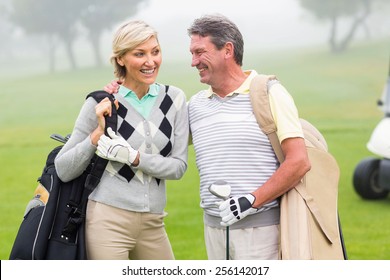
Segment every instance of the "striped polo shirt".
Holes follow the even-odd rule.
[[[254,115],[249,96],[249,86],[252,78],[257,74],[255,70],[247,73],[248,77],[238,89],[224,98],[212,93],[210,89],[201,91],[191,98],[188,106],[190,126],[194,148],[196,153],[196,162],[200,177],[200,188],[201,206],[205,212],[205,223],[210,226],[219,227],[220,218],[216,203],[222,201],[208,192],[208,187],[217,180],[225,180],[232,186],[232,196],[241,196],[252,192],[266,182],[278,168],[279,164],[268,138],[260,129]],[[263,206],[258,213],[233,224],[231,228],[240,228],[262,226],[279,223],[279,212],[278,201],[274,200]],[[282,104],[286,104],[290,102],[288,97]],[[293,113],[288,115],[294,115],[297,110],[291,109]],[[290,130],[286,135],[293,135]],[[272,104],[273,110],[275,110],[275,104]],[[295,104],[289,105],[295,109]]]

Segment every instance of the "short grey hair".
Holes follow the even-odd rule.
[[[227,42],[231,42],[234,46],[234,56],[235,62],[242,67],[244,48],[244,43],[242,35],[237,26],[231,20],[224,16],[219,14],[212,14],[210,15],[205,15],[199,18],[195,19],[191,26],[187,30],[189,36],[194,35],[198,35],[202,37],[210,36],[211,41],[216,47],[219,50],[223,48]]]
[[[114,67],[114,73],[116,77],[120,78],[124,78],[126,75],[126,68],[118,64],[117,59],[125,55],[127,52],[132,50],[152,37],[155,37],[158,42],[157,31],[145,22],[141,20],[131,20],[120,25],[113,37],[112,46],[112,54],[110,60]]]

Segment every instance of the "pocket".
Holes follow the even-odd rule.
[[[51,260],[76,260],[77,252],[77,244],[75,243],[71,243],[63,239],[55,238],[57,239],[52,239],[49,241],[46,259]]]
[[[21,224],[14,242],[12,250],[10,255],[10,259],[21,259],[26,260],[39,259],[43,259],[46,251],[46,244],[42,244],[37,247],[35,243],[36,238],[39,233],[41,220],[45,206],[39,206],[31,209],[28,212],[25,216]]]

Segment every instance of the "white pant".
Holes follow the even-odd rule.
[[[237,229],[229,229],[229,259],[236,260],[275,260],[279,259],[279,236],[280,234],[279,225],[268,226],[255,228]],[[208,260],[221,260],[226,259],[226,229],[221,229],[210,227],[205,225],[204,231]]]

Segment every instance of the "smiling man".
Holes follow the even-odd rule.
[[[200,178],[200,188],[201,206],[204,210],[204,232],[208,259],[225,259],[225,235],[226,226],[230,226],[229,259],[278,259],[279,243],[279,206],[277,198],[296,184],[310,168],[297,110],[292,98],[284,87],[275,79],[268,84],[273,115],[278,126],[278,134],[286,160],[280,166],[268,138],[260,129],[256,121],[249,96],[250,83],[257,74],[255,70],[243,71],[242,66],[244,44],[242,36],[236,25],[224,16],[218,15],[207,15],[195,20],[188,30],[190,38],[190,51],[192,55],[192,66],[198,69],[201,82],[210,85],[209,89],[200,91],[190,99],[188,107],[190,126]],[[231,187],[231,198],[223,202],[208,191],[209,186],[218,180],[225,180]]]

